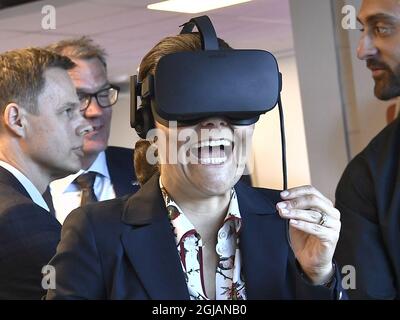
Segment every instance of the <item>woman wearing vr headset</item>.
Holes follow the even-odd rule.
[[[165,124],[153,119],[149,102],[143,98],[141,116],[146,133],[155,123],[157,130],[147,142],[142,140],[135,147],[135,169],[142,185],[141,190],[132,196],[91,205],[77,209],[69,215],[63,227],[62,239],[55,256],[50,263],[56,270],[55,288],[48,291],[48,299],[224,299],[338,299],[342,297],[339,271],[332,260],[340,229],[340,215],[329,200],[311,186],[295,188],[282,192],[253,188],[243,183],[238,182],[243,173],[254,125],[237,125],[226,117],[208,117],[191,123]],[[175,52],[202,50],[199,34],[191,33],[166,38],[156,45],[143,59],[140,66],[139,81],[154,73],[161,57]],[[157,164],[149,165],[154,156],[159,160]],[[228,46],[220,40],[220,46]]]

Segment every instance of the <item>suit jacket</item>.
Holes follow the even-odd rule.
[[[47,299],[54,299],[190,299],[165,205],[158,184],[158,175],[154,175],[137,193],[132,196],[89,205],[75,210],[68,216],[63,226],[61,241],[57,249],[57,253],[50,263],[55,267],[57,274],[56,290],[48,290]],[[247,295],[249,299],[332,299],[340,296],[340,281],[335,281],[330,289],[322,286],[312,286],[303,278],[296,266],[294,257],[287,240],[287,223],[279,217],[274,205],[279,199],[279,192],[263,189],[255,189],[243,183],[239,183],[236,188],[242,219],[240,245]]]
[[[139,188],[134,169],[133,154],[134,154],[132,149],[117,147],[109,146],[105,152],[107,165],[109,170],[111,181],[113,185],[116,197],[121,197],[125,195],[135,193]]]
[[[122,196],[134,193],[140,188],[136,178],[133,159],[133,150],[126,148],[109,146],[105,151],[106,162],[110,177],[117,198]],[[55,216],[55,210],[49,186],[43,195],[43,196],[50,209],[51,214]]]
[[[55,254],[57,245],[60,239],[61,227],[58,221],[45,210],[34,203],[27,192],[18,180],[4,168],[0,167],[0,299],[41,299],[46,293],[42,286],[42,267],[48,264],[51,257]]]
[[[350,162],[343,174],[336,191],[336,206],[341,211],[342,229],[335,257],[342,266],[349,265],[354,267],[356,278],[355,287],[347,291],[351,299],[400,299],[400,118],[397,118],[374,138],[367,147]]]

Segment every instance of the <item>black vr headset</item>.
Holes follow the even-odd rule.
[[[196,25],[201,38],[202,51],[177,52],[164,56],[159,60],[154,75],[148,75],[142,82],[138,82],[136,75],[131,77],[131,125],[141,138],[145,138],[148,131],[154,127],[154,119],[167,127],[169,121],[177,121],[177,126],[182,126],[194,124],[205,118],[220,116],[226,119],[233,125],[249,125],[258,121],[260,115],[272,110],[278,102],[280,112],[284,179],[284,189],[286,189],[286,175],[285,142],[283,124],[283,114],[280,99],[282,82],[276,59],[271,53],[261,50],[250,50],[220,49],[214,28],[208,16],[201,16],[192,19],[183,25],[182,34],[191,32]],[[141,108],[137,104],[137,97],[141,98]]]

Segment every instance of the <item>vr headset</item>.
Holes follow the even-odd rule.
[[[166,55],[159,60],[154,75],[148,75],[142,82],[138,82],[137,76],[131,76],[131,125],[141,138],[145,138],[148,131],[154,127],[154,119],[167,127],[169,121],[177,121],[178,126],[190,125],[196,123],[205,118],[220,116],[226,118],[232,125],[249,125],[258,121],[260,115],[272,110],[278,102],[280,107],[282,143],[284,149],[283,115],[280,100],[280,94],[282,86],[282,80],[276,59],[271,53],[261,50],[250,50],[220,49],[214,28],[208,16],[201,16],[192,19],[183,25],[182,34],[191,33],[195,25],[200,33],[202,49],[198,51],[178,52]],[[286,169],[285,153],[283,148],[284,176]],[[142,105],[138,108],[137,97],[141,97]]]

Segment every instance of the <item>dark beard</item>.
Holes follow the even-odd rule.
[[[374,93],[377,98],[381,100],[389,100],[394,98],[400,96],[400,63],[393,72],[389,67],[385,65],[385,73],[379,78],[374,79],[375,81]]]

